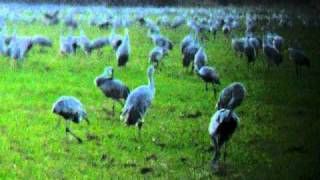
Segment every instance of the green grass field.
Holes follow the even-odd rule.
[[[121,69],[117,68],[115,54],[111,47],[106,47],[102,53],[95,52],[87,57],[81,50],[75,55],[63,56],[58,53],[59,45],[60,26],[47,27],[39,23],[33,24],[19,24],[17,34],[30,35],[40,34],[48,37],[54,41],[53,47],[40,54],[40,48],[33,48],[19,68],[13,68],[11,60],[1,57],[0,66],[0,144],[0,177],[4,179],[107,179],[111,178],[130,179],[154,178],[161,179],[199,179],[216,178],[239,179],[315,179],[319,172],[320,147],[319,96],[319,43],[320,35],[317,29],[277,29],[286,40],[296,36],[303,40],[302,44],[312,59],[312,68],[303,70],[303,76],[298,78],[295,74],[293,63],[288,60],[286,50],[284,63],[278,68],[272,68],[268,72],[261,52],[255,66],[248,71],[245,59],[236,57],[231,49],[230,40],[226,41],[220,32],[216,41],[211,37],[205,44],[210,65],[216,67],[222,82],[219,91],[232,82],[240,81],[247,87],[248,95],[244,102],[236,111],[241,119],[240,127],[228,144],[228,158],[225,166],[227,170],[226,176],[212,174],[210,164],[213,154],[207,128],[211,117],[215,110],[216,101],[212,92],[206,92],[203,82],[194,74],[186,73],[182,67],[179,43],[188,32],[187,27],[181,27],[175,30],[161,28],[162,33],[170,38],[175,46],[162,65],[162,71],[155,72],[156,94],[153,103],[146,116],[141,141],[136,141],[137,129],[133,127],[126,127],[119,119],[122,106],[117,104],[115,117],[110,116],[112,101],[106,98],[93,83],[95,77],[102,73],[106,66],[113,66],[115,70],[115,77],[120,79],[129,86],[131,90],[143,84],[147,84],[146,70],[148,66],[148,55],[154,44],[146,36],[147,30],[137,25],[130,26],[131,55],[127,67]],[[91,122],[90,127],[85,123],[72,126],[74,132],[84,139],[84,143],[79,145],[75,139],[70,139],[65,136],[64,123],[56,129],[56,124],[60,117],[51,113],[52,104],[62,95],[75,96],[84,104]],[[110,33],[94,27],[84,26],[85,32],[91,39]],[[143,174],[144,169],[151,172]],[[200,116],[187,118],[195,114]]]

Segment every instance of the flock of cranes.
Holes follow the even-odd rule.
[[[235,58],[246,57],[248,67],[256,61],[259,51],[263,52],[268,68],[273,65],[280,65],[283,61],[284,38],[274,32],[266,32],[267,28],[274,30],[276,26],[292,26],[292,20],[284,13],[263,16],[254,12],[248,13],[233,11],[213,11],[201,9],[197,11],[192,9],[180,12],[169,9],[164,9],[160,12],[168,11],[174,17],[170,21],[170,16],[158,14],[157,21],[152,20],[148,13],[135,12],[135,16],[129,18],[128,13],[110,14],[105,18],[91,13],[90,25],[105,29],[111,29],[110,35],[90,40],[82,28],[83,19],[77,19],[77,13],[83,18],[84,16],[81,12],[73,11],[67,13],[64,17],[60,15],[61,11],[57,10],[43,13],[42,19],[46,25],[51,26],[62,23],[60,39],[60,54],[76,54],[78,47],[88,56],[95,50],[101,50],[109,44],[114,49],[118,67],[125,67],[130,61],[130,55],[131,49],[129,27],[136,22],[141,26],[148,29],[147,37],[153,42],[154,47],[150,50],[149,57],[150,66],[147,71],[148,84],[140,86],[132,90],[120,80],[115,78],[113,67],[106,67],[103,73],[94,80],[95,86],[100,89],[105,96],[113,100],[112,114],[115,115],[115,101],[123,107],[120,118],[126,125],[137,125],[139,136],[144,121],[144,117],[155,96],[156,87],[153,75],[154,71],[160,70],[162,61],[176,45],[167,37],[161,33],[161,28],[170,28],[174,30],[180,26],[187,25],[191,32],[181,40],[180,49],[182,56],[182,66],[188,70],[191,65],[191,73],[195,73],[204,81],[206,90],[208,90],[208,84],[212,84],[215,98],[221,81],[218,72],[220,68],[209,63],[206,52],[212,50],[205,47],[209,35],[215,39],[220,32],[227,39],[231,38],[231,47],[235,53]],[[246,90],[242,83],[234,82],[222,90],[217,100],[216,111],[213,115],[209,127],[209,134],[215,147],[214,157],[212,161],[212,168],[217,169],[221,146],[225,147],[224,157],[226,157],[226,144],[238,126],[240,119],[234,110],[245,100]],[[2,23],[0,38],[0,55],[8,56],[15,61],[26,59],[27,53],[36,45],[43,47],[52,47],[52,42],[49,38],[39,35],[30,37],[17,35],[15,27],[12,34],[8,35],[6,23]],[[68,124],[71,122],[78,123],[85,119],[89,124],[88,115],[80,101],[76,97],[62,96],[53,105],[52,112],[63,117],[66,122],[66,133],[72,135],[81,143],[82,139],[73,133]],[[310,59],[297,43],[288,49],[289,57],[294,63],[296,67],[296,73],[300,74],[302,66],[310,66]],[[116,30],[120,28],[126,29],[124,35],[117,34]],[[236,30],[243,33],[244,37],[235,37]],[[75,36],[72,31],[80,27],[80,34]],[[68,30],[68,36],[63,34]],[[258,35],[262,30],[263,36]],[[302,23],[306,20],[301,17]]]

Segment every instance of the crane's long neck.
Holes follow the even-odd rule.
[[[114,77],[114,70],[112,68],[111,73],[111,79],[115,78]]]
[[[154,94],[155,90],[155,84],[153,76],[153,74],[154,73],[150,72],[148,74],[149,83],[149,87],[152,91]]]

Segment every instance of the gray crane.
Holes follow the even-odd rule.
[[[157,46],[155,47],[150,51],[149,56],[149,61],[153,64],[155,68],[157,68],[164,57],[166,55],[168,50],[167,49],[162,47]]]
[[[256,49],[253,43],[252,42],[251,40],[250,42],[250,37],[247,37],[246,41],[245,39],[244,48],[244,54],[246,55],[247,59],[248,68],[249,68],[249,64],[252,63],[254,63],[256,59]]]
[[[121,114],[120,119],[124,121],[128,126],[131,125],[137,125],[139,134],[140,137],[140,132],[144,121],[143,118],[154,98],[155,94],[155,85],[153,77],[154,69],[153,65],[150,68],[149,66],[147,73],[149,82],[148,85],[143,85],[138,87],[132,91],[129,95],[127,99],[124,107]]]
[[[234,133],[238,126],[240,121],[239,117],[233,112],[231,110],[225,109],[219,109],[212,117],[208,129],[210,137],[213,142],[214,146],[214,154],[212,162],[212,168],[215,172],[218,168],[218,162],[220,158],[220,151],[222,146],[224,145],[224,162],[226,161],[227,151],[227,143],[230,139]]]
[[[208,61],[208,60],[207,56],[203,47],[200,47],[195,55],[193,64],[194,66],[193,68],[195,72],[199,71],[201,68],[202,67],[206,65],[207,65]]]
[[[217,110],[224,109],[228,109],[232,111],[241,104],[244,99],[246,95],[246,90],[243,84],[238,82],[234,82],[230,84],[230,85],[223,89],[216,105]]]
[[[70,122],[79,123],[84,119],[88,124],[89,126],[89,120],[87,116],[87,114],[82,104],[77,98],[70,96],[62,96],[53,104],[52,111],[53,113],[63,117],[66,123],[66,135],[70,134],[77,139],[79,143],[82,143],[82,139],[73,133],[70,127]],[[59,119],[58,124],[59,126],[61,119],[60,121]]]
[[[207,66],[202,66],[197,73],[200,78],[205,82],[206,90],[208,90],[208,83],[211,83],[213,87],[214,95],[216,98],[216,89],[215,85],[220,85],[220,81],[219,76],[215,69],[215,68]]]
[[[121,44],[117,50],[116,53],[116,57],[118,62],[118,66],[121,67],[121,66],[125,66],[129,60],[130,48],[130,43],[128,29],[126,28],[125,36]]]
[[[309,57],[305,54],[303,50],[296,48],[288,48],[289,58],[291,60],[295,63],[296,72],[297,76],[302,70],[302,66],[310,67],[310,61]]]
[[[121,98],[122,99],[126,100],[130,92],[129,88],[121,81],[117,79],[114,78],[114,69],[111,67],[106,67],[104,73],[96,78],[95,81],[95,85],[103,92],[105,96],[112,99],[113,100],[112,113],[114,116],[115,108],[115,101],[119,102],[122,106]]]
[[[273,64],[277,65],[277,66],[281,64],[283,60],[283,58],[281,52],[271,44],[265,39],[264,38],[263,47],[263,51],[266,57],[266,58],[268,65],[268,69],[270,65]]]

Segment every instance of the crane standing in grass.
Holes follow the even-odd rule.
[[[82,143],[82,139],[73,133],[70,127],[70,122],[79,123],[83,120],[82,119],[86,120],[89,126],[89,120],[87,116],[87,114],[82,104],[79,100],[74,97],[70,96],[62,96],[53,104],[52,111],[53,113],[63,117],[65,119],[66,125],[66,135],[70,134],[77,139],[79,143]]]
[[[205,83],[206,87],[206,90],[208,90],[208,83],[211,83],[213,87],[214,96],[216,97],[216,90],[217,92],[215,85],[220,85],[220,80],[218,74],[215,69],[215,68],[207,66],[202,66],[198,72],[197,70],[197,73]]]
[[[102,75],[98,76],[95,80],[95,85],[100,88],[100,89],[104,94],[106,97],[111,98],[113,99],[113,103],[112,110],[113,115],[114,115],[115,107],[115,101],[119,102],[122,106],[121,98],[122,99],[126,100],[130,92],[129,88],[123,83],[119,80],[118,79],[114,79],[114,71],[112,67],[107,67]]]
[[[223,89],[223,90],[220,95],[219,99],[216,105],[217,110],[224,109],[228,109],[232,111],[241,104],[244,99],[246,95],[246,90],[243,84],[242,84],[238,82],[233,82],[235,83],[231,83],[230,85]]]
[[[139,134],[140,137],[140,132],[144,121],[143,118],[149,107],[150,106],[155,95],[155,85],[153,77],[154,69],[152,65],[150,68],[149,66],[147,73],[149,82],[148,85],[143,85],[138,87],[132,91],[129,95],[127,99],[124,107],[121,114],[120,119],[124,121],[128,126],[131,125],[137,125]]]
[[[301,49],[293,48],[288,48],[289,58],[291,60],[295,63],[296,73],[298,76],[300,71],[301,73],[302,69],[302,66],[310,67],[310,60],[307,56]]]
[[[224,162],[225,164],[227,153],[227,143],[235,131],[238,126],[239,122],[239,118],[235,113],[230,110],[226,109],[220,109],[212,116],[211,121],[208,128],[209,134],[214,145],[215,146],[213,159],[212,162],[212,168],[215,172],[218,168],[218,162],[220,158],[220,151],[222,146],[224,145]]]
[[[118,48],[116,52],[116,57],[118,62],[118,66],[121,67],[121,66],[125,66],[129,60],[130,48],[130,43],[128,29],[126,28],[125,36],[121,44]]]

